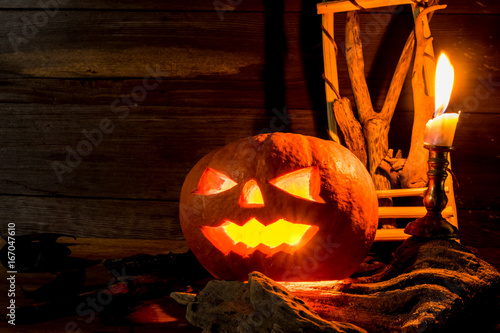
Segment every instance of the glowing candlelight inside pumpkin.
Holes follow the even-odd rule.
[[[432,145],[443,146],[452,146],[455,132],[459,117],[459,113],[444,114],[448,106],[452,89],[454,77],[454,70],[449,60],[443,52],[439,58],[436,70],[435,91],[435,109],[434,118],[428,121],[426,125],[426,129],[424,133],[424,143]]]

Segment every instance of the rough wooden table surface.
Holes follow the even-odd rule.
[[[70,246],[72,257],[96,260],[127,257],[141,253],[150,255],[165,254],[171,251],[175,253],[182,253],[188,250],[187,244],[183,241],[161,241],[118,239],[102,239],[80,238],[74,240],[70,238],[60,238],[60,243],[75,244]],[[90,316],[72,316],[29,325],[11,325],[5,322],[5,310],[11,297],[7,297],[9,286],[6,279],[11,275],[3,267],[0,271],[0,305],[2,316],[0,324],[0,331],[6,333],[31,332],[55,333],[60,332],[130,332],[130,328],[122,326],[115,331],[115,327],[103,324],[96,316],[93,320],[89,320]],[[15,298],[16,306],[30,304],[24,297],[20,287],[30,291],[50,282],[55,279],[55,274],[47,273],[16,273],[16,293]],[[169,323],[141,325],[134,328],[134,332],[146,332],[150,333],[161,332],[197,332],[201,330],[182,321]],[[108,284],[113,277],[102,264],[87,268],[85,285],[91,285]],[[179,305],[179,309],[183,313],[183,308]],[[6,243],[2,241],[0,247]]]
[[[128,239],[106,239],[78,238],[74,240],[70,238],[62,237],[58,242],[68,244],[72,252],[71,257],[97,260],[127,257],[142,253],[152,255],[165,254],[169,252],[182,253],[187,251],[188,247],[185,241],[140,240]],[[32,332],[36,333],[77,332],[91,332],[95,333],[114,332],[130,332],[130,327],[122,326],[116,328],[102,323],[97,317],[90,321],[88,316],[72,316],[29,325],[8,325],[3,317],[0,323],[0,331],[7,333]],[[20,289],[21,285],[25,290],[31,291],[55,279],[55,274],[47,273],[16,273],[16,306],[26,305],[30,303],[23,295]],[[182,321],[158,324],[151,324],[136,326],[133,332],[152,332],[200,332],[201,330]],[[112,277],[108,270],[101,264],[87,268],[85,285],[90,285],[108,284]],[[10,299],[7,295],[9,287],[7,280],[9,275],[3,267],[0,270],[0,311],[3,315]],[[378,250],[387,250],[387,248],[379,246]],[[71,324],[67,327],[68,323],[76,323],[76,327]],[[5,242],[1,241],[0,246],[4,246]],[[494,332],[500,332],[499,326]]]

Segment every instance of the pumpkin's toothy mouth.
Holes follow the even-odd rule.
[[[230,221],[226,221],[218,227],[202,226],[201,229],[206,238],[218,249],[226,255],[230,252],[238,254],[242,256],[247,256],[258,250],[263,253],[269,256],[281,251],[292,254],[310,241],[320,227],[303,224],[298,224],[287,221],[284,219],[280,219],[273,223],[265,226],[256,219],[252,218],[241,226]]]

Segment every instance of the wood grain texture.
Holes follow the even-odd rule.
[[[458,124],[454,144],[455,149],[450,155],[452,168],[458,182],[455,187],[455,193],[457,197],[456,203],[458,208],[467,209],[477,209],[481,207],[489,209],[499,209],[500,195],[498,191],[500,187],[500,178],[497,173],[500,168],[500,158],[495,157],[499,149],[500,132],[494,129],[500,126],[500,114],[467,113],[461,112],[461,119]],[[401,149],[407,153],[411,133],[408,129],[412,127],[413,113],[396,112],[392,124],[390,138],[390,147],[394,149]]]
[[[72,105],[0,104],[0,121],[3,125],[3,134],[0,138],[2,150],[0,185],[3,194],[55,195],[109,198],[177,200],[183,180],[192,166],[207,153],[237,139],[280,128],[287,123],[292,132],[309,135],[317,134],[312,121],[314,113],[307,110],[288,110],[285,119],[281,109],[277,115],[268,116],[265,110],[213,108],[145,107],[140,106],[115,113],[107,106]],[[109,133],[102,133],[99,125],[103,119],[109,119],[115,128]],[[62,167],[59,178],[54,170],[59,170],[60,164],[68,167],[72,170]],[[88,146],[92,139],[101,144]]]
[[[227,102],[243,100],[247,104],[240,107],[252,107],[264,98],[264,94],[257,94],[255,103],[249,91],[262,90],[262,73],[264,66],[265,15],[260,13],[241,13],[221,22],[213,19],[206,13],[169,12],[165,13],[123,12],[91,12],[69,11],[63,15],[56,15],[32,38],[18,46],[19,52],[15,52],[8,38],[0,39],[0,52],[2,95],[22,102],[29,96],[15,96],[29,94],[31,99],[37,98],[30,88],[36,85],[41,99],[54,97],[44,87],[44,82],[13,81],[8,78],[49,78],[86,79],[82,84],[95,84],[94,92],[101,88],[120,86],[124,78],[136,78],[140,81],[149,74],[147,67],[156,68],[170,80],[190,79],[182,89],[182,96],[231,89]],[[500,77],[495,57],[499,45],[495,16],[473,15],[438,15],[432,24],[436,46],[447,51],[454,65],[462,70],[457,72],[456,85],[450,106],[470,111],[495,112],[494,103],[500,103],[498,94],[492,93],[498,89]],[[322,61],[320,24],[315,16],[304,18],[299,14],[289,13],[283,19],[288,53],[283,79],[288,88],[294,87],[286,96],[289,107],[311,109],[324,109],[324,84],[321,78]],[[375,13],[361,15],[361,32],[365,49],[365,63],[368,81],[375,109],[380,111],[399,54],[411,29],[412,19],[410,14],[393,15]],[[12,33],[23,37],[23,17],[31,20],[36,11],[0,11],[0,17],[5,24],[0,27],[3,36]],[[341,95],[352,99],[343,52],[343,43],[339,42],[339,72]],[[397,109],[413,110],[408,83]],[[68,100],[78,91],[64,87],[54,87],[52,82],[47,81],[46,85],[66,94]],[[335,23],[336,39],[342,41],[344,20],[340,17]],[[305,42],[302,35],[310,31],[312,42]],[[470,31],[469,26],[476,26],[479,31]],[[95,93],[86,96],[92,102]],[[168,105],[170,101],[159,99]],[[305,70],[310,73],[304,78]],[[233,84],[235,89],[227,88]],[[191,83],[194,91],[189,90]]]
[[[97,198],[88,198],[28,197],[3,196],[0,204],[2,221],[8,221],[16,224],[16,235],[51,232],[62,233],[79,237],[153,239],[184,240],[178,218],[178,202],[160,201],[105,200]],[[6,224],[2,223],[2,232],[5,232]]]
[[[146,201],[104,200],[97,198],[23,197],[3,196],[1,206],[2,210],[0,217],[16,224],[16,229],[19,235],[48,232],[63,233],[83,237],[127,238],[148,239],[183,240],[178,214],[178,201]],[[500,229],[498,222],[500,215],[500,209],[483,210],[459,209],[458,208],[458,222],[463,244],[478,248],[495,248],[498,244]],[[411,217],[415,215],[403,212],[400,217]]]
[[[269,26],[273,13],[268,2],[242,1],[239,5],[216,11],[213,1],[139,1],[123,0],[107,2],[93,0],[67,1],[62,9],[44,24],[38,0],[0,1],[0,220],[0,228],[13,221],[23,233],[38,231],[72,232],[81,236],[177,239],[182,238],[177,219],[177,200],[183,179],[195,162],[210,150],[242,137],[256,134],[279,118],[272,110],[275,106],[281,113],[283,105],[268,105],[273,90],[262,75],[266,65],[266,38],[270,29],[282,29],[286,46],[283,62],[282,84],[290,122],[285,130],[326,138],[326,122],[320,23],[314,3],[293,0],[283,4],[283,26]],[[497,58],[500,51],[498,17],[500,6],[496,1],[457,1],[433,18],[431,25],[437,51],[446,50],[456,68],[456,83],[450,106],[452,111],[463,110],[455,142],[456,149],[451,155],[453,168],[460,182],[458,193],[459,219],[467,215],[460,227],[472,230],[469,242],[480,246],[485,233],[483,223],[488,223],[490,230],[497,230],[500,184],[498,150],[499,135],[500,75]],[[389,15],[394,9],[360,13],[367,81],[375,110],[381,110],[397,60],[413,24],[409,7],[400,14]],[[105,118],[113,120],[115,127],[88,156],[59,182],[51,166],[54,161],[64,162],[68,147],[75,149],[84,138],[83,130],[91,131]],[[389,132],[389,147],[408,152],[414,106],[408,77]],[[129,97],[144,84],[143,80],[156,65],[165,76],[156,89],[147,90],[147,98],[132,104],[128,117],[121,119],[125,110],[114,112],[110,108],[114,101]],[[335,38],[339,43],[338,69],[341,95],[353,100],[343,53],[344,15],[335,19]],[[10,32],[27,39],[15,52],[8,38]],[[25,25],[33,24],[35,18],[41,19],[35,36],[24,36]],[[485,241],[492,249],[498,245]]]
[[[342,132],[346,147],[357,156],[366,168],[367,165],[367,157],[365,140],[361,126],[354,116],[352,110],[350,100],[346,98],[342,98],[333,102],[333,110],[339,126]]]
[[[435,80],[435,65],[434,61],[429,61],[428,56],[434,59],[433,42],[429,28],[428,16],[433,14],[435,10],[445,9],[444,5],[439,6],[432,6],[426,9],[415,8],[415,53],[412,74],[412,86],[414,105],[414,119],[412,129],[411,144],[407,159],[403,168],[399,174],[400,181],[402,188],[425,186],[428,180],[427,172],[428,168],[425,162],[429,152],[424,147],[424,138],[423,134],[425,130],[427,122],[433,117],[434,111],[434,92],[431,87],[435,84],[429,84],[430,80]],[[429,72],[434,73],[434,77],[431,77]]]
[[[366,81],[365,72],[365,67],[360,30],[360,21],[358,11],[349,11],[346,16],[345,39],[346,59],[350,81],[358,111],[357,113],[366,145],[367,159],[367,167],[369,171],[376,190],[385,190],[391,188],[391,184],[384,171],[379,168],[381,161],[387,153],[389,146],[388,138],[390,122],[394,109],[388,114],[384,112],[376,112],[375,113]],[[379,219],[379,226],[386,228],[392,228],[396,227],[396,221],[389,219]],[[392,206],[392,199],[379,199],[379,206]]]
[[[102,144],[72,172],[64,175],[64,181],[59,183],[51,166],[52,161],[66,161],[66,145],[75,148],[80,140],[86,138],[81,133],[82,129],[92,130],[105,113],[100,107],[85,106],[73,107],[73,114],[64,116],[68,106],[11,105],[1,121],[7,130],[2,138],[1,180],[2,196],[0,214],[3,227],[8,222],[15,222],[21,232],[67,232],[90,237],[172,238],[177,239],[181,237],[178,221],[177,200],[184,177],[192,166],[207,152],[243,135],[253,135],[252,129],[245,128],[248,122],[270,124],[263,111],[241,110],[236,116],[233,110],[224,109],[220,110],[210,109],[210,115],[200,119],[198,109],[149,107],[132,112],[128,119],[116,124],[116,130],[104,138]],[[500,160],[484,152],[495,152],[499,138],[500,115],[463,113],[455,142],[457,150],[451,153],[453,169],[461,186],[456,189],[460,220],[462,212],[481,209],[499,210],[500,204],[498,190],[500,183]],[[289,110],[291,122],[297,133],[315,135],[314,129],[307,120],[315,117],[309,112]],[[396,127],[407,127],[413,116],[409,113],[405,121],[395,122]],[[487,221],[498,221],[493,213],[480,215]],[[225,136],[213,136],[213,127],[225,132]],[[469,143],[470,134],[477,139]],[[21,132],[18,124],[24,124]]]
[[[138,10],[161,11],[205,11],[212,12],[219,20],[220,18],[217,11],[221,12],[223,19],[234,13],[249,11],[266,11],[263,2],[259,1],[229,0],[212,1],[198,0],[186,2],[180,2],[172,0],[164,1],[147,0],[143,1],[127,0],[122,0],[107,2],[96,0],[72,1],[57,0],[60,8],[65,9],[116,10]],[[496,0],[471,1],[467,0],[444,0],[441,2],[450,5],[449,12],[454,14],[461,13],[472,13],[495,14],[500,13],[500,6]],[[37,8],[42,9],[52,1],[48,0],[43,1],[33,0],[2,0],[0,3],[0,9],[15,9],[24,8],[28,9]],[[284,12],[298,12],[310,8],[316,10],[316,2],[312,1],[284,1]],[[377,11],[388,12],[387,8],[379,8]]]
[[[231,109],[140,106],[131,110],[127,118],[120,120],[121,113],[111,113],[109,106],[20,104],[0,104],[0,121],[3,125],[0,146],[2,150],[0,185],[2,194],[29,195],[47,195],[133,199],[148,199],[177,200],[184,177],[190,169],[204,154],[239,138],[253,135],[270,126],[272,118],[264,110],[242,109],[235,110]],[[465,208],[500,207],[500,198],[495,189],[500,185],[500,162],[495,154],[500,133],[496,130],[500,124],[500,115],[464,113],[458,127],[455,142],[456,150],[451,155],[453,169],[460,183],[458,205]],[[76,152],[81,141],[89,141],[82,131],[96,131],[102,119],[110,119],[116,125],[112,133],[103,134],[102,142],[87,156],[82,156],[81,164],[62,174],[61,182],[52,168],[55,161],[67,165],[68,149]],[[308,135],[318,135],[312,120],[319,116],[316,112],[304,110],[288,110],[289,125],[293,132]],[[411,123],[412,113],[400,114],[393,122],[393,128],[406,128]],[[215,128],[225,135],[213,135]],[[480,191],[474,190],[477,185],[484,189]],[[276,117],[276,125],[282,125]]]
[[[61,238],[60,241],[71,244],[72,257],[94,260],[98,259],[126,257],[139,253],[151,254],[168,253],[168,251],[181,252],[187,250],[186,243],[178,241],[160,241],[137,239],[100,239],[80,238],[76,240]],[[81,317],[73,316],[35,325],[19,326],[8,325],[4,322],[0,322],[0,329],[6,333],[33,332],[37,333],[56,332],[63,332],[67,321],[76,321],[83,332],[109,332],[114,331],[113,327],[103,324],[100,320],[96,319],[87,324],[84,320],[88,317]],[[24,273],[16,275],[16,283],[28,290],[33,290],[44,284],[54,280],[54,275],[50,273]],[[106,285],[112,277],[104,266],[101,265],[87,269],[87,279],[88,285]],[[200,329],[175,329],[166,324],[141,326],[135,329],[145,333],[176,332],[200,332]],[[4,292],[8,289],[7,280],[7,274],[5,270],[0,270],[0,291]],[[0,297],[0,304],[2,308],[7,307],[8,297]],[[16,305],[22,305],[28,302],[21,297],[16,297]],[[118,332],[127,332],[131,329],[124,327],[119,327]],[[0,239],[0,246],[5,245],[4,241]]]

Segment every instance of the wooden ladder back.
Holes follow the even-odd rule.
[[[411,218],[416,219],[425,215],[427,211],[423,204],[420,206],[403,206],[379,207],[379,218]],[[447,207],[442,211],[442,215],[449,223],[458,228],[458,222],[456,205],[454,195],[452,175],[448,171],[448,177],[446,180],[446,192],[448,199]],[[422,188],[395,189],[389,190],[381,190],[377,191],[377,198],[384,198],[407,197],[423,197],[427,188]],[[378,229],[376,234],[375,241],[401,241],[411,236],[404,233],[404,228],[396,228],[394,229]]]
[[[322,17],[322,34],[324,65],[324,75],[327,107],[328,135],[333,141],[340,142],[339,128],[342,132],[345,144],[368,168],[376,186],[379,202],[398,197],[423,197],[425,192],[427,164],[423,157],[429,155],[423,146],[423,134],[427,120],[431,118],[434,111],[434,85],[435,61],[429,22],[434,11],[447,6],[438,4],[439,0],[336,0],[317,3],[317,11]],[[358,111],[358,120],[353,114],[349,100],[340,96],[337,62],[338,48],[334,39],[334,14],[342,12],[349,12],[347,21],[351,20],[355,11],[396,5],[411,5],[416,27],[410,35],[404,48],[389,88],[382,110],[378,112],[373,111],[364,73],[364,64],[360,40],[358,45],[353,45],[359,38],[359,20],[346,29],[358,30],[353,32],[354,36],[350,41],[346,34],[345,43],[359,48],[346,56],[351,83]],[[392,158],[392,150],[388,150],[388,137],[389,125],[401,91],[404,80],[409,69],[413,53],[415,58],[412,79],[414,106],[414,120],[411,147],[402,172],[404,179],[413,177],[411,182],[401,183],[403,189],[391,189],[391,183],[378,172],[383,159]],[[419,206],[379,206],[379,219],[418,218],[427,214],[423,203]],[[454,196],[452,175],[449,173],[446,183],[448,203],[442,214],[453,226],[458,227],[457,212]],[[375,241],[399,241],[410,237],[400,228],[380,228],[377,232]],[[371,135],[386,135],[380,140],[370,140],[366,136],[372,126]],[[420,188],[403,188],[410,183],[420,183]],[[374,142],[386,142],[386,146],[373,146]],[[377,117],[376,127],[368,123]]]

